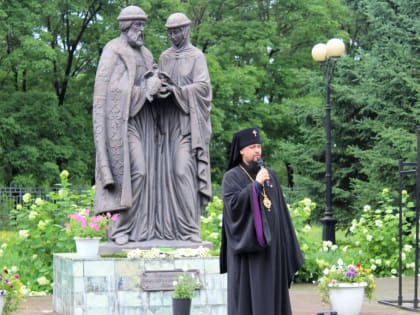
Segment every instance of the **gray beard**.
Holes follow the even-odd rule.
[[[135,33],[133,35],[133,33],[129,31],[126,35],[126,38],[129,45],[134,48],[138,48],[142,47],[144,43],[143,40],[143,36]]]

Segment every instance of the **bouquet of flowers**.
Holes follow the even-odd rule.
[[[322,301],[328,304],[329,300],[329,291],[331,288],[338,287],[343,283],[350,284],[365,284],[365,295],[369,300],[372,298],[373,292],[376,286],[374,277],[371,273],[371,269],[364,269],[360,263],[352,264],[345,266],[342,260],[340,258],[336,265],[326,269],[323,271],[323,275],[319,280],[319,288],[321,292],[322,296]]]
[[[14,311],[18,309],[19,305],[23,299],[25,292],[26,287],[22,283],[19,278],[19,274],[17,272],[17,268],[13,267],[10,269],[4,266],[0,273],[0,296],[5,296],[5,304],[3,310],[3,315],[9,315]]]
[[[90,238],[91,237],[101,237],[103,240],[106,236],[106,231],[112,226],[112,222],[116,221],[118,218],[118,214],[113,214],[109,213],[97,215],[91,215],[91,211],[88,209],[84,209],[81,211],[77,211],[69,215],[68,214],[69,221],[66,225],[66,232],[76,237]]]
[[[174,298],[179,299],[185,298],[186,299],[191,299],[193,296],[195,289],[200,286],[200,280],[196,277],[194,273],[190,273],[186,271],[183,272],[183,273],[178,276],[176,281],[173,282],[174,288]]]

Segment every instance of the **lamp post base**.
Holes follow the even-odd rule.
[[[323,241],[330,241],[334,244],[336,243],[335,234],[335,225],[337,221],[336,219],[330,216],[326,216],[321,219],[321,223],[323,224],[323,235],[322,237]]]

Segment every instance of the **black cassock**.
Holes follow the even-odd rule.
[[[228,315],[287,315],[292,313],[289,295],[289,288],[296,272],[303,265],[303,259],[279,181],[273,172],[269,169],[272,187],[265,186],[265,190],[272,203],[271,210],[264,209],[261,194],[256,194],[253,188],[253,184],[247,174],[238,166],[237,166],[227,171],[223,179],[223,200],[224,204],[223,215],[222,240],[220,259],[221,273],[228,272]],[[265,245],[258,241],[255,222],[255,213],[259,213],[258,208],[263,211],[262,216],[265,241],[271,243]]]

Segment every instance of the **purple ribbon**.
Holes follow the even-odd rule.
[[[259,201],[256,189],[255,184],[252,185],[253,206],[254,223],[258,242],[261,247],[266,247],[266,242],[264,237],[262,220],[261,211],[259,203]]]

